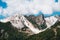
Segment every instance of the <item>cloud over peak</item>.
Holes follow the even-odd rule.
[[[60,0],[56,3],[55,0],[2,0],[2,1],[7,3],[7,8],[3,9],[2,7],[3,14],[6,15],[4,16],[9,15],[9,16],[15,14],[15,12],[19,12],[21,14],[26,15],[29,14],[27,15],[34,14],[39,14],[37,13],[42,12],[44,14],[49,14],[49,15],[53,13],[55,11],[60,11]],[[0,8],[0,10],[1,10],[1,9]]]

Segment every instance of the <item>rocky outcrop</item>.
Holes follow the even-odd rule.
[[[38,16],[31,15],[26,18],[34,25],[34,26],[39,28],[41,31],[41,29],[45,29],[47,27],[46,22],[44,18],[44,15],[42,14]]]

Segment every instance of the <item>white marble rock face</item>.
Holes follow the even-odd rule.
[[[51,17],[45,18],[48,29],[49,28],[57,22],[58,20],[56,17],[52,16]]]
[[[11,22],[12,25],[18,29],[22,29],[24,26],[24,25],[21,18],[23,16],[17,15],[16,15],[12,17],[10,22]]]

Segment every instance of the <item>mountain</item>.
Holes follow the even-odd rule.
[[[44,15],[42,14],[38,16],[31,15],[29,16],[25,16],[17,14],[15,15],[14,15],[3,20],[0,20],[0,40],[26,40],[24,39],[29,40],[51,40],[60,39],[60,35],[59,37],[60,33],[60,28],[59,30],[60,27],[59,17],[60,18],[59,16],[52,16],[44,18]],[[33,36],[33,34],[34,34],[34,35]]]
[[[0,22],[1,22],[5,23],[10,22],[13,27],[18,29],[20,33],[21,32],[27,33],[32,35],[33,34],[37,34],[44,31],[49,28],[53,25],[58,21],[58,20],[59,19],[54,16],[49,17],[45,18],[44,19],[44,15],[42,14],[38,16],[31,15],[27,16],[25,16],[18,14],[16,14],[3,20],[0,20]]]
[[[29,39],[34,40],[36,38],[36,39],[49,39],[50,38],[50,39],[52,38],[54,39],[57,38],[57,35],[59,38],[60,36],[58,36],[58,35],[60,35],[59,33],[60,33],[60,31],[59,31],[60,30],[59,28],[60,28],[59,24],[60,25],[59,19],[60,17],[57,17],[57,16],[50,16],[50,17],[46,17],[46,19],[43,14],[39,15],[39,16],[29,15],[29,16],[23,16],[23,15],[19,15],[19,14],[17,14],[10,17],[9,17],[3,20],[0,20],[0,40],[2,40],[3,37],[3,40],[7,39],[6,40],[10,40],[12,39],[15,40],[16,38],[18,40],[20,39],[20,40],[25,40],[27,38],[27,40]],[[37,35],[39,38],[37,38]],[[59,30],[58,29],[59,29]],[[58,30],[58,31],[57,30]]]

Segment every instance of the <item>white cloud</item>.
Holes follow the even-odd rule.
[[[59,3],[55,3],[53,6],[54,11],[60,11],[60,1]]]
[[[0,9],[0,15],[3,11],[2,7],[1,6]]]
[[[6,2],[8,7],[5,9],[3,9],[3,14],[6,15],[11,15],[16,13],[14,12],[18,12],[24,15],[27,14],[36,14],[40,11],[44,14],[52,14],[54,10],[55,11],[60,11],[60,1],[57,3],[54,2],[54,0],[29,0],[31,1],[27,0],[1,0],[5,2]]]

